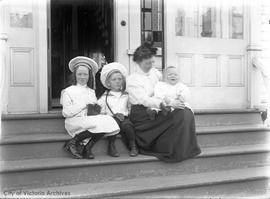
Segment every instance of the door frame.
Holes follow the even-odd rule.
[[[51,70],[52,72],[51,65],[51,0],[47,0],[47,5],[46,9],[47,13],[47,27],[46,25],[47,33],[47,67],[48,73],[47,77],[48,83],[48,89],[47,87],[48,93],[48,98],[47,96],[48,102],[47,100],[48,107],[48,111],[52,110],[52,81]]]
[[[39,112],[42,113],[47,113],[48,111],[48,59],[48,55],[47,48],[48,50],[47,25],[48,21],[47,16],[48,15],[47,10],[47,5],[49,2],[49,0],[43,0],[38,2],[37,7],[37,21],[38,27],[37,31],[38,31],[37,45],[38,65],[39,75],[38,79],[39,95]]]
[[[47,101],[48,107],[48,111],[50,111],[54,110],[52,96],[52,89],[53,85],[52,78],[52,61],[51,57],[52,45],[51,40],[52,42],[51,25],[51,19],[52,21],[51,12],[51,1],[53,0],[44,0],[47,1],[47,31],[46,29],[47,37],[47,64],[48,62],[47,67],[48,76],[47,80],[48,82],[48,89],[47,87],[48,93]],[[111,57],[115,62],[117,59],[117,55],[116,48],[117,42],[116,35],[116,30],[117,30],[115,26],[116,24],[115,19],[116,21],[116,11],[118,11],[115,6],[116,2],[119,2],[116,0],[111,0],[112,6],[111,8],[112,16],[109,22],[110,23],[112,24],[111,29],[112,33],[110,38],[111,42],[110,53]]]

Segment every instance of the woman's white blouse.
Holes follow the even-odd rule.
[[[152,96],[154,95],[154,88],[156,84],[159,80],[161,80],[162,76],[161,74],[157,69],[153,68],[147,73],[144,72],[138,67],[136,72],[130,75],[127,79],[127,91],[129,94],[129,100],[131,104],[136,105],[134,104],[144,105],[145,107],[154,108],[159,108],[160,104],[163,101]]]
[[[109,105],[114,114],[119,113],[120,113],[126,116],[128,115],[128,98],[129,98],[127,93],[118,92],[112,91],[110,91],[107,98],[108,105]],[[107,92],[105,92],[98,101],[98,103],[101,107],[101,114],[110,115],[112,116],[113,115],[106,103],[106,96]]]
[[[169,84],[165,82],[161,82],[161,81],[157,83],[154,90],[154,96],[162,100],[166,99],[164,98],[170,98],[168,99],[173,100],[177,99],[178,96],[181,96],[184,100],[184,102],[185,106],[191,109],[191,107],[188,102],[190,99],[190,91],[188,87],[184,84],[180,82],[174,85]]]

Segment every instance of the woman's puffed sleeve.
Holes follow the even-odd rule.
[[[158,98],[148,96],[143,86],[138,83],[139,82],[133,81],[128,79],[127,84],[127,90],[129,94],[129,100],[131,103],[132,104],[140,104],[150,108],[159,108],[162,101],[163,100],[157,99]]]
[[[161,81],[162,79],[162,74],[158,69],[154,68],[151,69],[153,70],[155,74],[158,79],[158,81]]]
[[[154,89],[154,95],[155,97],[160,99],[163,100],[164,100],[164,99],[166,95],[166,91],[167,91],[162,84],[162,82],[158,82]]]
[[[86,103],[82,100],[78,101],[78,100],[76,101],[72,100],[68,93],[64,90],[61,93],[60,103],[62,104],[63,108],[62,112],[63,116],[67,118],[75,116],[77,114],[87,107]]]

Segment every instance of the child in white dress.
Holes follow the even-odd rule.
[[[126,143],[130,149],[129,155],[133,157],[138,155],[138,150],[135,141],[135,133],[132,122],[128,118],[128,101],[129,97],[125,89],[125,79],[127,72],[125,66],[119,63],[114,62],[104,66],[101,72],[101,81],[104,86],[108,89],[101,97],[98,102],[101,107],[101,113],[108,115],[113,116],[119,126],[121,131],[122,138],[126,139],[128,143]],[[114,152],[118,154],[115,148],[114,150],[108,150],[108,152]],[[110,143],[112,139],[109,139],[109,149],[112,147]],[[115,139],[115,135],[108,138]]]
[[[163,82],[161,81],[156,84],[154,91],[154,96],[163,100],[165,106],[170,106],[170,107],[174,105],[180,101],[184,104],[184,107],[191,109],[191,108],[188,102],[190,98],[190,91],[188,87],[180,81],[178,73],[177,68],[173,66],[169,66],[164,70],[163,77],[164,81]]]
[[[164,115],[165,115],[174,110],[175,109],[171,107],[178,107],[183,109],[185,107],[191,109],[191,108],[188,102],[190,98],[190,92],[188,87],[180,81],[178,73],[176,67],[172,66],[169,66],[164,70],[163,75],[163,80],[165,81],[159,81],[156,85],[154,89],[154,97],[155,97],[162,100],[162,106],[163,106],[161,110]],[[152,118],[154,118],[156,113],[155,112],[161,111],[158,109],[151,109],[153,110],[148,110],[148,114],[151,115],[152,113]]]
[[[75,80],[74,85],[68,87],[61,92],[61,97],[60,101],[63,107],[62,113],[65,118],[65,127],[67,131],[72,137],[65,145],[65,150],[70,153],[73,157],[78,158],[83,158],[83,154],[78,151],[78,147],[81,142],[88,138],[91,138],[89,142],[86,144],[84,157],[88,159],[93,159],[94,156],[91,150],[95,143],[105,135],[109,136],[113,136],[119,132],[119,126],[111,116],[107,115],[94,115],[88,116],[88,106],[97,104],[97,99],[93,88],[94,76],[97,70],[97,65],[95,61],[89,58],[80,56],[76,57],[69,62],[69,68],[73,74]]]

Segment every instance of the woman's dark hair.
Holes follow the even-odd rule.
[[[69,85],[75,85],[77,84],[76,75],[76,73],[78,68],[77,66],[72,74],[70,74],[69,79]],[[94,78],[91,70],[89,68],[89,78],[87,84],[88,87],[92,89],[94,89]]]
[[[104,87],[100,79],[102,67],[104,66],[102,66],[98,71],[95,76],[95,83],[96,89],[95,87],[95,92],[97,99],[99,99],[107,89],[108,88]]]
[[[152,56],[156,54],[157,48],[152,47],[152,44],[150,43],[146,42],[144,43],[135,50],[133,58],[133,61],[137,63],[140,63],[142,60],[151,58]]]

